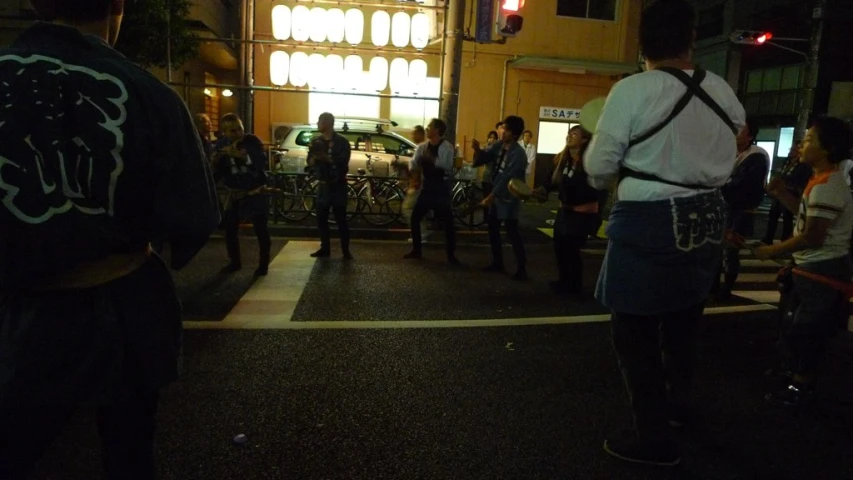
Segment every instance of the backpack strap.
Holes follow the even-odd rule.
[[[687,86],[688,90],[692,91],[696,97],[703,101],[708,107],[718,115],[723,122],[727,125],[734,135],[738,135],[738,131],[730,117],[714,99],[701,87],[701,83],[704,79],[706,75],[705,69],[697,68],[694,72],[694,76],[692,77],[682,70],[670,67],[661,67],[657,69],[674,76]],[[701,72],[701,79],[699,75]]]
[[[680,114],[695,95],[695,91],[688,86],[688,89],[675,105],[673,109],[667,117],[653,128],[638,137],[631,140],[628,145],[628,149],[649,139],[668,125]],[[705,75],[705,70],[697,69],[694,73],[694,77],[689,77],[684,71],[678,70],[691,82],[695,81],[700,84],[704,79]],[[683,81],[684,80],[676,75],[676,77]]]

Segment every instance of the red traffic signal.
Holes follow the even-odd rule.
[[[770,32],[742,30],[737,30],[732,33],[730,37],[731,41],[736,44],[751,45],[761,45],[773,38],[773,34]]]
[[[501,7],[501,11],[512,12],[518,12],[524,5],[524,0],[503,0]]]

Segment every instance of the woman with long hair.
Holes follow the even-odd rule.
[[[586,242],[588,233],[597,220],[599,211],[599,191],[587,185],[587,175],[583,167],[582,159],[592,137],[591,133],[578,126],[574,126],[569,130],[565,147],[554,159],[554,168],[545,185],[538,189],[540,200],[544,201],[549,191],[558,190],[560,204],[554,225],[553,243],[559,277],[556,281],[550,282],[550,287],[555,293],[577,295],[582,294],[583,264],[580,251]]]

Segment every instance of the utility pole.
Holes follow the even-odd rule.
[[[440,116],[446,123],[447,129],[445,137],[452,145],[456,145],[456,135],[461,77],[464,36],[463,32],[465,25],[464,20],[466,0],[448,0],[447,14],[444,22],[446,47],[443,63],[444,79],[443,77]]]
[[[819,59],[820,47],[823,31],[824,21],[826,14],[827,0],[815,0],[812,15],[812,33],[810,41],[810,45],[808,61],[806,68],[802,95],[794,137],[797,140],[804,138],[808,125],[809,120],[812,115],[814,99],[814,94],[817,83],[819,71]]]

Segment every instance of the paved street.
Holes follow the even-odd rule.
[[[223,241],[216,238],[176,280],[186,308],[185,377],[163,394],[157,452],[162,479],[645,479],[668,478],[727,479],[853,479],[853,396],[853,343],[847,335],[837,338],[828,359],[818,407],[794,413],[769,406],[761,397],[773,386],[762,373],[774,365],[775,265],[748,259],[733,302],[711,305],[704,323],[695,401],[700,418],[696,426],[678,434],[684,449],[684,465],[675,470],[630,467],[612,459],[600,449],[605,438],[630,426],[630,415],[609,339],[608,313],[593,300],[577,301],[551,296],[546,283],[555,273],[547,235],[528,227],[531,281],[515,282],[510,277],[478,272],[489,261],[489,249],[472,234],[458,249],[463,268],[446,266],[440,243],[427,244],[424,261],[402,261],[409,246],[402,240],[358,240],[353,246],[354,260],[308,258],[318,243],[309,240],[273,241],[276,255],[267,278],[251,279],[256,251],[252,237],[243,238],[244,270],[227,278],[215,274],[225,262]],[[90,411],[81,412],[45,457],[35,479],[101,479],[97,441]],[[604,242],[596,242],[585,252],[590,290],[603,254]],[[231,439],[242,432],[249,442],[237,447]]]

